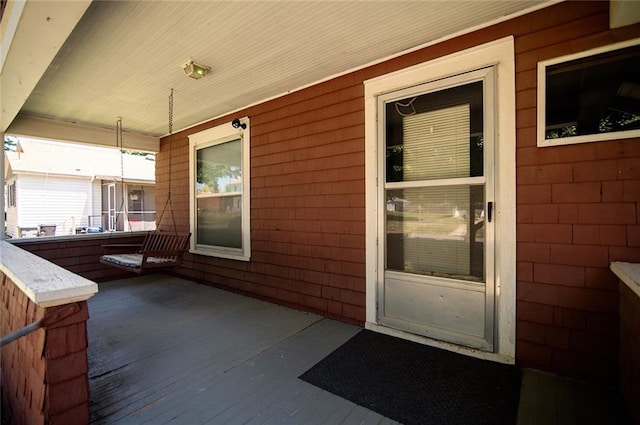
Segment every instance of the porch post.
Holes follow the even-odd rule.
[[[0,211],[2,214],[2,218],[0,221],[0,241],[5,240],[6,230],[5,225],[6,221],[5,206],[5,180],[4,176],[5,172],[4,168],[5,166],[4,138],[5,134],[4,132],[0,132],[0,137],[3,142],[3,152],[2,161],[0,161],[0,184],[2,188],[2,196],[0,196]]]
[[[0,324],[0,336],[21,334],[35,322],[43,326],[30,333],[5,343],[0,352],[3,367],[0,372],[2,383],[2,421],[17,425],[89,424],[89,396],[86,322],[89,316],[87,300],[98,291],[97,284],[61,268],[6,241],[1,241],[0,247],[0,314],[3,318]]]

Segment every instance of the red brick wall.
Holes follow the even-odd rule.
[[[88,400],[89,402],[86,321],[88,317],[87,302],[79,302],[79,311],[46,328],[42,328],[4,346],[1,351],[2,405],[2,420],[13,425],[56,425],[83,425],[89,423]],[[65,306],[44,308],[35,304],[4,274],[0,273],[2,305],[0,307],[1,322],[0,331],[4,336],[48,315],[64,309]]]
[[[620,292],[620,343],[619,356],[620,362],[619,379],[621,392],[633,419],[633,423],[640,424],[640,405],[637,400],[640,400],[640,299],[624,282],[619,282]]]
[[[538,61],[640,36],[640,25],[608,31],[608,2],[565,2],[561,4],[429,47],[247,109],[176,134],[171,143],[165,137],[157,161],[158,206],[165,203],[168,181],[168,158],[172,156],[172,196],[181,231],[189,228],[188,135],[248,115],[251,119],[251,143],[252,261],[241,262],[187,254],[181,274],[196,280],[348,321],[363,324],[365,316],[364,80],[510,35],[515,37],[516,58],[517,154],[517,359],[520,364],[574,376],[607,381],[615,381],[617,350],[617,281],[607,269],[610,260],[640,260],[638,220],[640,216],[639,140],[603,142],[541,149],[536,147],[536,67]]]

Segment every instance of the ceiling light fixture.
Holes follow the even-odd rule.
[[[199,79],[205,76],[211,69],[210,67],[198,64],[197,64],[191,60],[186,63],[182,65],[185,75],[194,79]]]

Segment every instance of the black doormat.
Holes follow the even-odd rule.
[[[481,425],[516,424],[522,371],[518,367],[478,359],[369,331],[363,330],[302,375],[300,379],[406,425],[456,425],[460,424]]]

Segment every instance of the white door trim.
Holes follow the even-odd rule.
[[[515,251],[516,242],[515,154],[515,66],[513,37],[508,37],[389,74],[365,81],[365,128],[366,254],[366,328],[479,357],[507,363],[515,363],[516,260]],[[494,65],[496,70],[496,127],[495,190],[498,201],[495,205],[496,226],[495,233],[495,311],[495,353],[488,353],[438,341],[382,326],[377,323],[377,286],[382,276],[378,261],[378,182],[377,97],[385,93]]]

